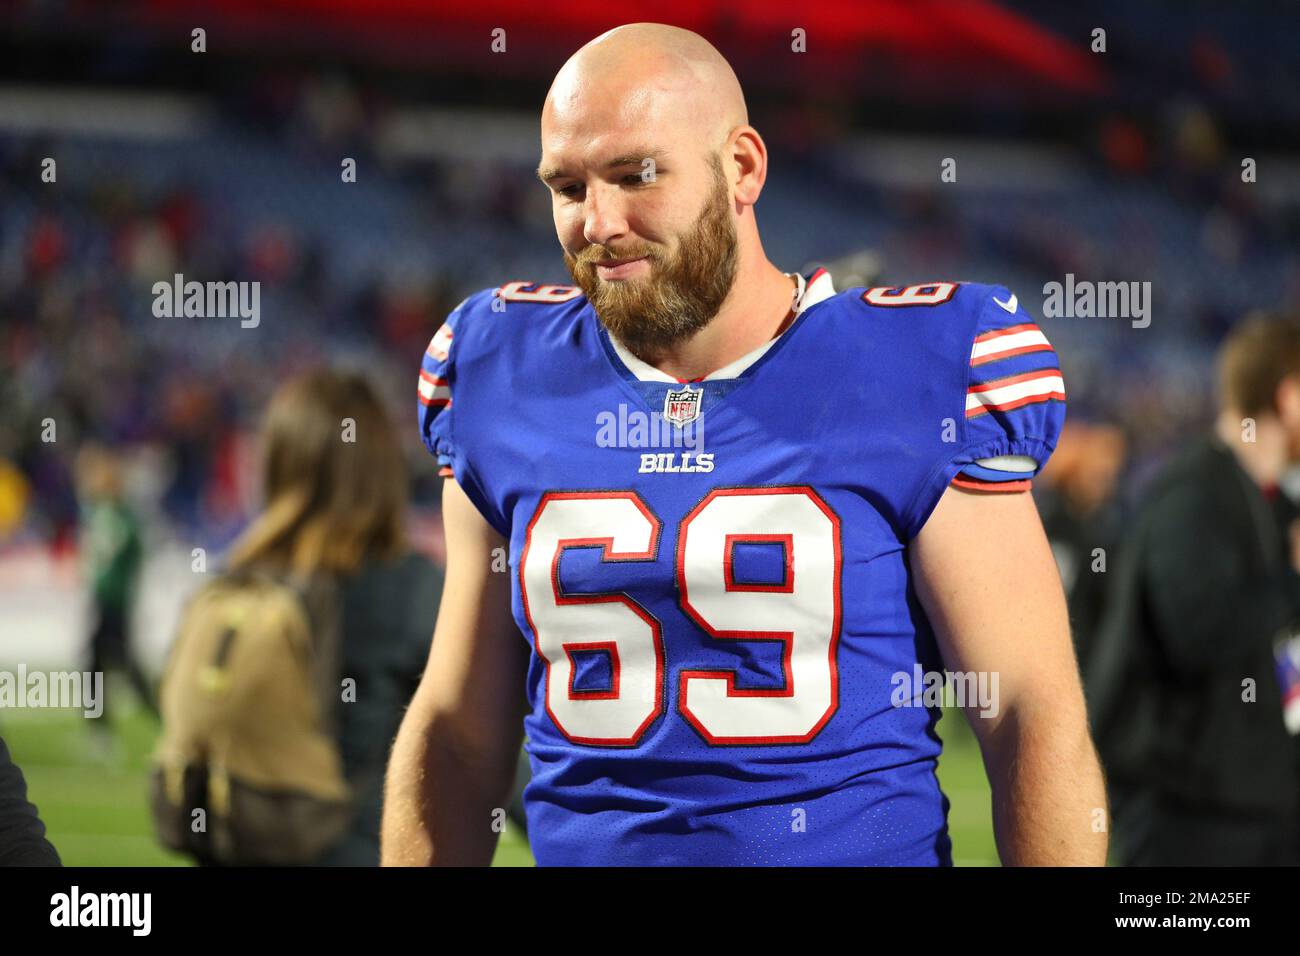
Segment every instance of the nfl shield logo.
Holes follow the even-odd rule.
[[[680,390],[668,390],[665,399],[663,418],[680,428],[694,421],[699,418],[702,390],[691,390],[688,386]]]

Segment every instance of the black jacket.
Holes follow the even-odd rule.
[[[347,837],[318,860],[316,865],[378,866],[384,776],[391,745],[421,677],[429,653],[443,586],[443,573],[421,554],[411,553],[393,562],[370,561],[344,583],[342,594],[341,675],[356,680],[356,701],[339,704],[339,740],[346,778],[357,794],[357,816]]]
[[[1300,619],[1300,578],[1290,566],[1286,532],[1273,508],[1224,444],[1212,438],[1199,441],[1158,476],[1140,504],[1116,570],[1107,617],[1084,670],[1093,730],[1110,786],[1117,845],[1127,842],[1141,815],[1158,819],[1165,811],[1249,821],[1263,829],[1293,827],[1300,811],[1300,739],[1286,733],[1272,647],[1280,630]],[[1242,701],[1248,679],[1254,682],[1256,701]],[[1126,816],[1126,807],[1140,803],[1148,812]]]
[[[0,738],[0,866],[61,866],[57,852],[45,837],[45,828],[38,815],[37,810],[27,799],[25,782],[21,771],[12,761],[4,741]]]
[[[1083,515],[1076,513],[1061,494],[1046,493],[1036,498],[1042,522],[1060,570],[1066,594],[1071,632],[1079,660],[1087,660],[1102,622],[1106,605],[1107,574],[1092,570],[1095,562],[1094,550],[1101,548],[1108,562],[1114,561],[1119,549],[1121,516],[1116,505],[1108,504]]]

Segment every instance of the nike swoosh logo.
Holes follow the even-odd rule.
[[[1004,302],[993,296],[993,301],[999,306],[1009,313],[1014,315],[1017,310],[1017,297],[1013,292],[1008,302]]]

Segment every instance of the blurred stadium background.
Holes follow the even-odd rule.
[[[618,23],[654,19],[705,34],[734,63],[772,160],[758,214],[768,255],[789,271],[827,263],[839,287],[959,279],[1005,283],[1041,315],[1043,284],[1074,276],[1152,283],[1152,323],[1141,330],[1118,318],[1043,318],[1062,360],[1073,419],[1118,426],[1128,446],[1107,513],[1119,517],[1155,467],[1211,417],[1210,355],[1227,328],[1250,310],[1300,305],[1300,35],[1290,3],[1074,3],[869,1],[783,8],[768,4],[660,3],[543,5],[485,0],[459,8],[397,0],[228,2],[16,2],[0,13],[0,668],[83,669],[88,626],[74,466],[78,449],[91,440],[118,448],[146,544],[133,641],[144,670],[157,674],[181,603],[196,584],[191,549],[203,547],[214,564],[255,506],[255,425],[271,389],[294,370],[324,360],[362,369],[384,390],[408,439],[420,547],[439,558],[436,471],[415,434],[415,376],[423,347],[446,313],[469,292],[516,278],[567,283],[543,188],[535,180],[538,111],[553,72],[582,43]],[[142,710],[116,714],[119,747],[98,750],[70,711],[0,712],[0,726],[67,864],[177,864],[151,837],[143,776],[156,725]],[[958,863],[996,864],[979,748],[956,712],[938,726],[948,745],[942,767]],[[191,280],[260,280],[262,323],[252,330],[233,319],[155,319],[151,284],[179,272]],[[531,862],[521,835],[503,840],[498,863]],[[807,53],[791,55],[791,29],[806,29]],[[957,182],[939,181],[943,158],[957,158]],[[357,160],[356,183],[340,181],[344,157]],[[57,160],[57,182],[41,181],[44,158]],[[206,30],[206,53],[192,52],[192,29]],[[1242,182],[1245,157],[1257,161],[1257,182]],[[1092,52],[1095,28],[1105,29],[1105,53]],[[505,30],[505,52],[491,52],[496,28]],[[57,423],[57,441],[41,440],[45,421]]]

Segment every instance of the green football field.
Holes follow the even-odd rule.
[[[154,839],[146,801],[148,761],[156,726],[142,710],[121,714],[114,726],[116,741],[111,747],[91,737],[87,722],[75,711],[10,711],[0,713],[0,732],[28,781],[29,799],[38,806],[52,841],[67,866],[186,866],[187,860],[162,848]],[[952,804],[949,819],[956,865],[997,865],[990,813],[990,797],[976,742],[964,718],[958,711],[948,711],[938,727],[946,745],[939,769],[940,781]],[[531,866],[532,857],[522,832],[507,828],[500,841],[494,862],[497,866]]]

